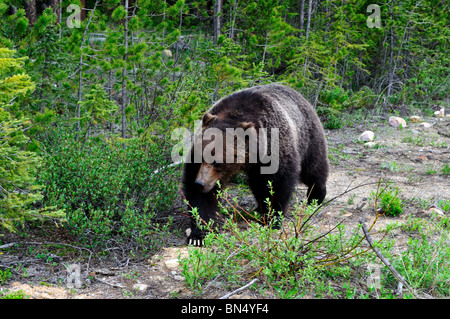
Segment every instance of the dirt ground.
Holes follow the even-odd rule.
[[[400,197],[406,200],[403,213],[397,217],[381,217],[375,227],[382,227],[395,220],[404,221],[410,215],[427,218],[430,214],[429,208],[441,199],[450,200],[450,175],[441,172],[445,165],[450,165],[450,118],[439,119],[435,117],[423,118],[427,122],[433,124],[429,129],[424,128],[418,123],[409,123],[407,128],[394,128],[388,124],[388,117],[368,117],[352,128],[345,127],[335,130],[326,130],[329,147],[331,174],[329,178],[327,200],[339,195],[347,190],[365,183],[376,182],[381,179],[393,181],[400,189]],[[72,257],[58,256],[46,256],[24,257],[23,250],[0,248],[0,269],[11,269],[12,275],[0,288],[3,292],[21,291],[30,298],[47,299],[106,299],[151,298],[167,299],[172,298],[195,298],[194,294],[186,287],[178,258],[188,255],[183,236],[175,236],[168,245],[153,257],[139,261],[118,263],[106,260],[102,263],[91,260],[73,258],[81,254],[80,249],[70,235],[59,229],[46,232],[31,238],[22,238],[9,234],[0,239],[3,245],[12,242],[24,242],[41,244],[59,242],[74,245]],[[355,226],[361,216],[369,223],[373,216],[373,208],[369,200],[371,192],[376,189],[376,185],[372,184],[358,188],[339,197],[322,211],[323,216],[328,224],[332,226],[341,221],[350,226]],[[358,140],[358,136],[367,129],[375,133],[376,148],[368,147]],[[201,298],[218,298],[230,292],[216,286]],[[244,290],[231,296],[231,298],[259,298],[257,294],[248,290]],[[303,198],[307,188],[300,185],[294,198]],[[78,288],[76,280],[69,279],[68,274],[77,274],[82,287]],[[450,211],[443,211],[443,215],[450,216]],[[73,264],[77,265],[71,271],[67,269]],[[251,198],[242,200],[251,203]],[[185,223],[179,223],[184,227]]]

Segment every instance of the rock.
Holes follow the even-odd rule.
[[[178,259],[169,259],[164,261],[165,266],[170,269],[174,269],[178,268],[179,264],[179,263]]]
[[[363,145],[366,147],[372,148],[374,147],[378,144],[374,142],[368,142]]]
[[[172,57],[172,51],[167,49],[166,49],[162,51],[162,55],[165,57]]]
[[[425,128],[423,129],[428,129],[433,125],[427,122],[423,122],[419,124],[419,126]]]
[[[175,278],[174,279],[178,281],[184,281],[185,279],[183,276],[177,275],[173,277]]]
[[[144,292],[148,289],[148,285],[140,283],[133,285],[133,289],[143,292]]]
[[[370,131],[365,131],[358,137],[359,141],[369,142],[373,141],[374,137],[374,132]]]
[[[422,118],[419,116],[412,116],[408,119],[413,123],[418,123],[422,121]]]
[[[445,116],[445,108],[441,108],[439,111],[435,111],[434,114],[436,117],[440,117],[441,118]]]
[[[394,127],[396,128],[401,126],[402,128],[407,127],[406,122],[403,118],[399,117],[397,117],[391,116],[389,119],[389,124]]]
[[[419,162],[424,162],[428,160],[428,158],[424,155],[422,155],[418,157],[416,161]]]
[[[430,208],[425,212],[429,214],[433,214],[437,213],[436,214],[441,217],[445,216],[444,212],[440,209],[436,207],[432,207]]]

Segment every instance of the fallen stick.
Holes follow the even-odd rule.
[[[414,291],[412,287],[408,284],[403,276],[399,274],[396,270],[374,245],[373,241],[365,224],[362,218],[360,216],[359,221],[359,222],[362,226],[365,237],[369,244],[376,254],[388,268],[393,274],[401,283],[404,286],[409,290],[410,290],[415,297],[420,299],[420,298]]]
[[[237,289],[225,295],[218,299],[227,299],[232,295],[245,289],[255,283],[258,279],[254,279],[244,286]]]
[[[15,245],[17,243],[13,242],[11,243],[5,244],[0,246],[0,249],[4,249],[9,248]]]

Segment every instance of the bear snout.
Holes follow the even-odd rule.
[[[207,193],[212,190],[216,184],[216,183],[219,179],[219,177],[212,166],[213,165],[207,164],[202,164],[200,168],[194,183],[198,190],[202,192],[203,193]]]
[[[199,190],[203,190],[205,186],[205,183],[203,181],[199,180],[195,180],[195,182],[194,182]]]

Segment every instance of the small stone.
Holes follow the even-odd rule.
[[[373,141],[374,137],[374,132],[370,131],[365,131],[358,137],[359,141],[369,142]]]
[[[412,123],[418,123],[422,121],[422,118],[419,116],[412,116],[409,118]]]
[[[147,290],[148,289],[148,285],[139,283],[134,285],[133,284],[133,289],[143,292]]]
[[[436,207],[432,207],[430,208],[426,211],[428,214],[432,214],[436,213],[439,216],[445,216],[444,212],[440,209]]]
[[[172,57],[172,53],[171,50],[166,49],[162,51],[162,55],[165,57]]]
[[[439,111],[435,111],[434,114],[436,117],[440,117],[441,118],[445,116],[445,108],[441,108]]]
[[[179,262],[178,259],[167,259],[169,260],[164,261],[165,266],[170,269],[174,269],[178,267],[179,266]]]
[[[431,124],[427,122],[423,122],[419,124],[421,128],[422,126],[424,129],[428,129],[431,128],[432,124]]]
[[[183,276],[177,275],[173,277],[175,278],[174,279],[178,281],[184,281],[185,279]]]
[[[365,147],[372,148],[376,146],[378,144],[374,142],[368,142],[364,144]]]
[[[402,128],[407,127],[406,122],[403,118],[399,117],[397,117],[391,116],[389,119],[389,124],[394,127],[396,128],[401,126]]]

